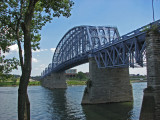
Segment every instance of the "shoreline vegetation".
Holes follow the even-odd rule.
[[[66,80],[66,82],[68,86],[77,85],[86,85],[86,82],[88,81],[84,80]],[[12,87],[20,85],[19,84],[19,82],[0,82],[0,87]],[[40,86],[41,85],[40,81],[30,81],[29,84],[29,86]],[[145,80],[130,80],[131,83],[140,82],[148,82]]]
[[[0,87],[9,87],[12,86],[10,87],[14,86],[12,87],[17,86],[19,85],[19,82],[0,82]],[[31,83],[30,81],[28,85],[31,86],[37,86],[41,85],[40,82],[41,81],[31,81]]]
[[[87,83],[88,80],[89,82],[89,74],[83,73],[84,72],[79,72],[75,74],[74,75],[74,76],[69,74],[68,77],[66,74],[66,82],[68,86],[77,85],[86,85]],[[18,86],[20,81],[20,76],[18,75],[7,75],[10,76],[5,78],[1,77],[0,78],[0,87],[11,86]],[[147,77],[146,75],[142,75],[136,74],[138,75],[132,74],[129,75],[130,83],[141,82],[147,82]],[[40,76],[32,76],[31,78],[30,76],[29,83],[28,85],[31,86],[37,86],[41,85],[41,84],[40,80],[39,82]]]

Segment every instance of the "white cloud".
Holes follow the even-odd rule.
[[[41,63],[39,70],[44,70],[47,66],[48,65],[42,64]]]
[[[32,50],[33,53],[46,51],[49,49],[37,49],[36,51]]]
[[[36,58],[32,58],[32,62],[35,63],[39,62],[38,61]]]
[[[50,49],[53,54],[56,48],[50,48]]]
[[[3,50],[1,54],[6,56],[13,55],[15,56],[15,54],[19,55],[17,54],[19,49],[18,50],[18,46],[19,45],[15,44],[8,47],[9,48],[9,52],[7,52],[3,53]]]
[[[37,49],[36,51],[32,50],[33,53],[38,52],[39,52],[41,51]]]
[[[41,64],[40,67],[45,67],[46,65],[45,64]]]
[[[39,68],[35,68],[35,70],[39,70]]]
[[[10,52],[18,52],[18,45],[16,44],[9,46]]]
[[[131,74],[135,74],[146,75],[147,74],[146,67],[140,68],[142,67],[138,68],[129,68],[130,75]]]

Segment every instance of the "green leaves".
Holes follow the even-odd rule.
[[[60,17],[61,15],[65,17],[69,17],[71,14],[70,12],[74,3],[70,0],[1,0],[0,3],[0,47],[3,51],[4,52],[9,52],[9,51],[8,47],[14,44],[19,43],[18,45],[21,50],[21,44],[23,44],[24,40],[24,32],[22,27],[24,27],[25,16],[31,2],[35,3],[33,16],[31,20],[31,26],[26,26],[30,28],[31,45],[33,50],[40,49],[39,45],[40,45],[41,36],[39,33],[43,26],[45,26],[47,22],[51,22],[54,16],[55,17]],[[10,59],[5,59],[4,57],[0,57],[0,60],[4,62],[0,66],[0,72],[4,73],[8,73],[12,71],[12,69],[17,69],[18,64],[19,66],[19,62],[18,60],[14,58]]]
[[[1,36],[0,37],[0,41],[2,41],[2,33],[3,35],[3,43],[6,42],[7,42],[8,45],[10,41],[10,45],[16,43],[17,38],[22,42],[24,41],[23,38],[23,31],[20,25],[24,23],[24,19],[25,13],[28,8],[29,4],[29,0],[2,0],[4,1],[0,2],[0,27],[1,25],[0,32]],[[35,38],[36,40],[37,38],[39,42],[40,40],[40,35],[38,35],[39,32],[46,23],[51,21],[53,18],[54,17],[60,17],[61,15],[67,17],[68,17],[72,14],[70,12],[72,7],[74,3],[72,1],[68,0],[38,0],[38,1],[35,6],[34,13],[32,20],[32,23],[30,27],[31,29],[31,37],[34,39],[32,45],[33,43],[33,49],[38,48],[40,47],[34,47],[36,46],[34,45],[38,46],[37,41],[35,45]],[[3,31],[3,28],[7,29],[7,32]],[[18,32],[18,36],[17,36],[17,32]]]
[[[0,58],[0,63],[1,61],[0,66],[0,72],[4,74],[8,74],[10,72],[15,69],[18,69],[19,64],[19,60],[14,57],[15,58],[9,59],[3,59],[6,57],[3,56],[1,57]]]
[[[35,49],[40,49],[39,45],[40,45],[39,41],[41,40],[41,35],[40,34],[34,35],[32,33],[32,48],[35,52],[37,50]]]
[[[78,78],[81,80],[84,79],[86,79],[86,75],[82,72],[78,72],[77,77]]]
[[[19,62],[15,57],[11,59],[5,59],[3,65],[4,63],[3,67],[4,67],[3,71],[4,69],[4,73],[8,73],[12,71],[14,69],[18,69],[17,65],[18,66],[19,66]]]
[[[60,15],[62,15],[66,17],[68,17],[72,14],[70,14],[71,8],[73,5],[74,4],[73,1],[69,0],[40,0],[41,6],[42,7],[44,8],[45,12],[45,13],[49,13],[53,15],[53,17],[60,17]]]
[[[149,36],[149,32],[153,32],[155,34],[160,35],[160,31],[158,27],[158,25],[149,25],[147,26],[143,29],[144,30],[142,31],[147,33],[147,36]]]

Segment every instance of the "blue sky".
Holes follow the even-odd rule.
[[[75,26],[83,25],[104,26],[115,26],[118,28],[120,35],[123,35],[149,23],[153,21],[152,14],[152,0],[73,0],[74,2],[75,3],[71,12],[72,15],[68,18],[62,17],[53,19],[52,23],[47,23],[45,27],[40,31],[42,39],[41,38],[40,47],[41,49],[37,51],[33,52],[32,69],[32,76],[39,75],[44,69],[52,61],[53,53],[58,43],[65,33],[70,29]],[[156,20],[160,19],[160,0],[154,0],[155,12],[155,20]],[[146,68],[136,69],[130,69],[130,74],[146,74]],[[17,47],[16,45],[15,45],[11,47],[11,52],[6,54],[9,57],[14,56],[18,58]],[[88,64],[84,64],[75,68],[79,71],[88,72]],[[19,70],[15,70],[11,73],[16,74],[21,74],[20,68]]]

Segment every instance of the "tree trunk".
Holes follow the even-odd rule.
[[[32,56],[31,49],[31,43],[30,28],[30,24],[27,24],[27,21],[24,25],[23,29],[24,35],[24,61],[22,69],[22,75],[20,79],[20,81],[18,93],[18,119],[21,120],[30,120],[30,105],[28,96],[27,91],[27,87],[28,85],[31,72],[31,60]]]
[[[28,93],[26,97],[25,107],[24,116],[24,120],[30,120],[30,104],[28,96]]]
[[[21,75],[19,87],[18,92],[18,119],[21,120],[30,120],[30,104],[27,92],[27,89],[31,72],[31,63],[32,59],[31,44],[31,32],[30,34],[31,27],[31,23],[34,11],[35,5],[38,0],[30,0],[29,3],[29,5],[25,15],[25,19],[21,26],[24,34],[24,64],[21,60],[21,64],[23,64],[22,68],[22,75]]]
[[[30,104],[29,100],[28,95],[27,93],[23,93],[22,90],[19,89],[18,92],[18,119],[21,120],[30,120]]]
[[[27,88],[31,72],[31,56],[32,58],[31,51],[31,43],[30,32],[26,31],[24,33],[24,64],[22,70],[22,75],[20,79],[20,81],[18,93],[18,119],[21,120],[30,120],[30,105],[28,96],[27,92]]]

